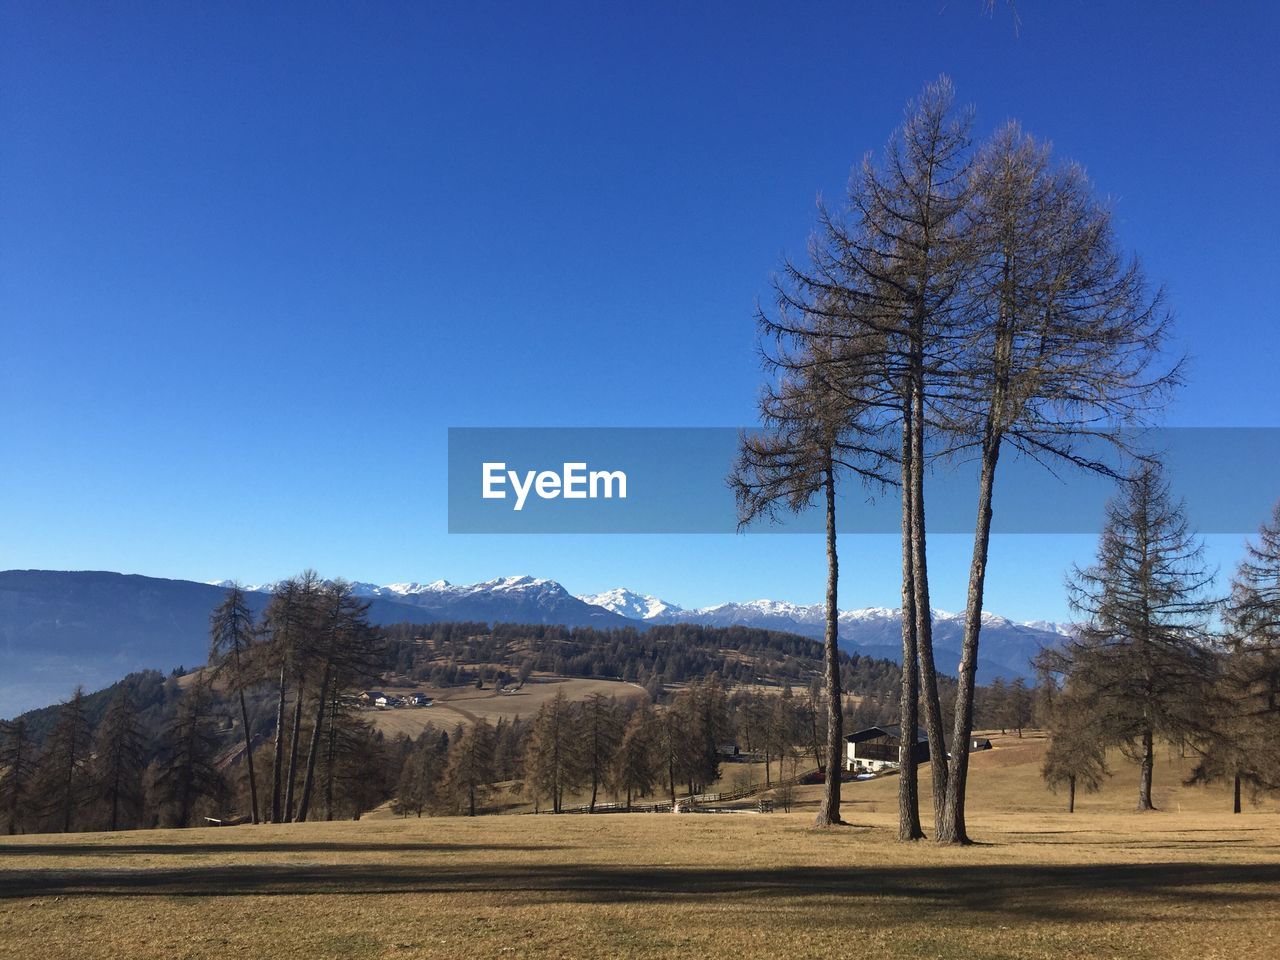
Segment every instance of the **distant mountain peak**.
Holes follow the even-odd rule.
[[[681,607],[651,595],[638,593],[625,587],[620,587],[595,594],[577,596],[582,602],[606,609],[628,618],[642,620],[653,620],[684,612]]]

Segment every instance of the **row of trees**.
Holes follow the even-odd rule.
[[[250,786],[238,699],[211,682],[207,674],[162,680],[157,673],[132,676],[104,693],[86,695],[79,689],[57,709],[52,726],[39,737],[38,725],[21,716],[0,729],[0,829],[9,833],[191,826],[208,818],[223,819],[250,809]],[[338,742],[318,759],[314,779],[320,790],[319,812],[325,818],[357,816],[384,801],[394,780],[401,752],[357,716],[346,712],[332,730]],[[264,711],[265,698],[248,698],[248,711]]]
[[[786,262],[776,286],[776,309],[758,315],[769,378],[761,402],[763,433],[745,437],[732,481],[743,523],[822,502],[827,520],[827,651],[833,663],[838,636],[836,515],[838,486],[850,479],[874,489],[896,486],[901,499],[903,664],[899,719],[904,730],[916,730],[921,712],[931,748],[935,838],[946,843],[968,842],[964,814],[984,590],[999,463],[1008,449],[1044,463],[1121,474],[1096,453],[1098,444],[1128,454],[1123,427],[1146,422],[1180,379],[1180,364],[1162,359],[1169,325],[1160,294],[1149,291],[1138,263],[1120,252],[1106,211],[1079,166],[1055,161],[1049,148],[1010,123],[975,147],[970,112],[956,109],[951,83],[945,78],[925,89],[879,158],[869,156],[854,172],[843,209],[821,208],[807,263]],[[926,472],[932,458],[961,453],[977,460],[976,518],[957,691],[948,738],[933,653],[926,527]],[[899,836],[905,841],[921,837],[916,766],[908,745],[901,759]],[[840,748],[839,672],[827,669],[829,758]],[[839,778],[830,772],[818,823],[839,822]]]
[[[0,745],[0,806],[10,831],[33,829],[115,829],[126,826],[188,825],[200,816],[224,817],[229,810],[246,810],[251,821],[307,820],[319,807],[326,818],[359,812],[378,800],[380,739],[351,703],[351,688],[382,669],[380,636],[367,620],[367,604],[356,599],[345,581],[325,582],[310,572],[278,585],[261,619],[254,617],[241,590],[234,586],[210,617],[210,664],[180,685],[121,684],[102,714],[79,689],[58,711],[53,726],[42,735],[21,717],[5,727]],[[270,771],[264,790],[261,775]]]
[[[656,701],[664,689],[717,674],[726,686],[789,682],[796,687],[806,687],[821,674],[824,651],[821,643],[798,635],[751,627],[715,627],[696,624],[660,624],[641,630],[629,627],[605,629],[538,624],[447,623],[427,625],[400,624],[383,628],[387,648],[382,661],[390,673],[433,686],[473,685],[477,681],[519,682],[536,672],[561,676],[604,677],[634,682],[645,688]],[[896,696],[902,674],[898,664],[886,659],[840,652],[839,665],[843,690],[850,695]]]
[[[429,727],[413,744],[399,778],[394,805],[401,814],[447,813],[476,815],[497,784],[506,781],[522,801],[559,814],[569,798],[579,797],[590,811],[606,796],[630,806],[639,798],[665,798],[674,803],[679,794],[702,792],[722,778],[723,764],[736,747],[742,758],[764,763],[765,786],[804,767],[824,767],[824,715],[819,698],[785,689],[767,693],[744,689],[727,692],[715,675],[675,691],[666,703],[656,704],[646,697],[618,699],[597,694],[573,703],[561,691],[546,701],[533,718],[491,725],[482,721],[454,731],[453,737]],[[852,714],[860,708],[849,702],[845,708]],[[875,718],[882,723],[890,713]]]
[[[1191,782],[1232,782],[1235,812],[1240,812],[1243,785],[1257,792],[1280,789],[1280,506],[1247,551],[1234,576],[1229,598],[1213,597],[1214,572],[1205,564],[1202,543],[1190,532],[1184,511],[1155,467],[1148,467],[1110,504],[1096,564],[1073,571],[1068,581],[1073,607],[1084,619],[1078,633],[1063,649],[1044,652],[1038,664],[1049,680],[1051,743],[1043,769],[1047,782],[1067,788],[1069,809],[1074,809],[1077,788],[1096,790],[1108,774],[1106,750],[1114,745],[1140,766],[1137,808],[1151,810],[1156,741],[1164,739],[1198,757]]]
[[[239,707],[251,821],[306,821],[316,798],[317,767],[324,770],[322,793],[326,811],[332,811],[340,757],[364,734],[348,697],[352,688],[381,672],[381,634],[368,622],[368,602],[359,600],[345,581],[323,581],[311,570],[300,576],[277,583],[261,621],[254,620],[239,586],[229,588],[226,599],[211,615],[210,666],[213,678],[224,685]],[[275,714],[269,793],[260,800],[248,701],[249,693],[269,686],[274,689]]]

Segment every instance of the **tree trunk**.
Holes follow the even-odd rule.
[[[1068,777],[1069,789],[1069,796],[1068,813],[1074,813],[1076,792],[1076,777],[1072,775]]]
[[[333,821],[333,807],[335,778],[334,765],[336,761],[338,698],[336,694],[330,705],[330,722],[328,728],[328,734],[325,777],[325,821]]]
[[[1153,730],[1148,726],[1143,732],[1143,753],[1141,761],[1138,806],[1139,811],[1151,811],[1156,809],[1152,802],[1152,786],[1154,759],[1153,737]]]
[[[282,822],[281,794],[285,715],[287,692],[287,667],[283,662],[280,671],[273,771],[271,822],[276,823]]]
[[[297,818],[297,822],[305,822],[308,813],[313,786],[315,766],[318,757],[321,739],[324,712],[326,705],[327,689],[331,673],[331,665],[326,663],[318,695],[314,724],[309,745],[303,784],[300,798]]]
[[[1233,793],[1233,814],[1239,814],[1242,812],[1241,803],[1241,777],[1239,773],[1234,776]]]
[[[305,683],[300,679],[294,705],[290,737],[289,756],[286,774],[284,813],[286,822],[292,821],[294,814],[294,798],[296,782],[296,773],[304,695],[305,691]]]
[[[825,775],[827,767],[823,754],[823,749],[819,733],[817,717],[818,707],[817,703],[810,703],[811,730],[810,731],[814,761],[820,775]]]
[[[259,823],[259,810],[255,771],[253,759],[252,736],[249,725],[240,660],[238,644],[234,652],[235,661],[236,681],[238,689],[241,716],[244,735],[250,797],[250,807],[251,821],[254,825]]]
[[[914,841],[924,837],[919,818],[918,779],[913,733],[918,728],[918,685],[913,547],[911,532],[912,504],[910,462],[912,456],[910,406],[909,399],[904,405],[902,456],[903,503],[902,516],[902,640],[903,644],[902,681],[900,700],[900,730],[902,734],[899,751],[899,841]]]
[[[840,814],[843,737],[842,699],[838,639],[838,564],[835,497],[834,466],[828,455],[825,474],[826,512],[826,545],[828,572],[825,605],[825,666],[826,694],[828,703],[826,764],[824,795],[816,821],[817,826],[831,826],[842,822]]]
[[[942,843],[969,844],[965,820],[965,797],[971,742],[981,619],[991,527],[994,482],[1000,449],[1000,439],[994,436],[989,422],[983,452],[979,489],[979,503],[969,580],[964,632],[945,807],[937,840]]]
[[[924,708],[925,727],[929,745],[935,827],[935,834],[941,834],[943,807],[948,777],[946,744],[932,641],[932,616],[928,577],[926,523],[924,493],[924,389],[921,348],[917,348],[913,364],[915,368],[912,409],[911,502],[912,574],[914,585],[916,628],[916,642],[920,679],[920,693]]]

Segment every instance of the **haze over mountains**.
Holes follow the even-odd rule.
[[[65,698],[77,682],[92,690],[111,683],[129,672],[145,668],[166,669],[203,663],[207,656],[209,612],[222,600],[228,582],[200,583],[107,572],[0,571],[0,651],[6,659],[0,679],[0,718]],[[686,622],[715,626],[743,625],[790,632],[819,639],[823,634],[823,606],[760,600],[691,609],[623,588],[576,597],[554,580],[516,575],[464,586],[440,580],[429,583],[354,584],[355,591],[371,601],[371,617],[376,623],[463,621],[536,623],[607,628]],[[1049,623],[1018,623],[992,614],[985,614],[979,680],[1030,675],[1029,659],[1042,646],[1058,642],[1065,628]],[[899,613],[894,609],[875,607],[842,611],[840,619],[841,644],[847,651],[899,660],[901,652]],[[960,616],[935,610],[935,647],[940,670],[955,672],[963,624]],[[250,606],[259,613],[270,599],[271,583],[248,587]]]

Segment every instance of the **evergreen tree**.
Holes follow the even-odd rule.
[[[1138,804],[1140,810],[1151,810],[1155,739],[1160,736],[1178,739],[1205,734],[1207,707],[1211,703],[1215,664],[1209,644],[1208,621],[1216,602],[1206,594],[1214,579],[1202,560],[1202,547],[1188,530],[1181,503],[1174,502],[1157,466],[1146,465],[1109,505],[1096,564],[1086,569],[1075,568],[1068,582],[1072,607],[1086,618],[1076,637],[1065,646],[1067,682],[1096,705],[1102,722],[1126,753],[1141,764]]]

